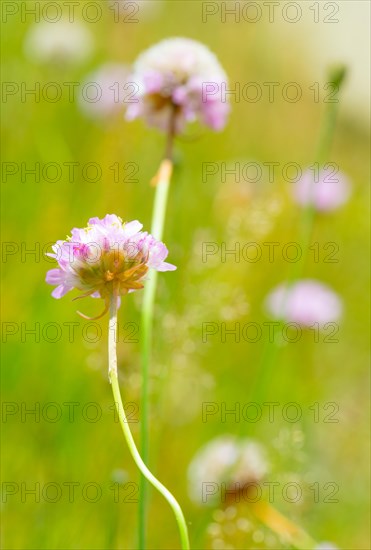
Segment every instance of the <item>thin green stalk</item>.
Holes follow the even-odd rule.
[[[313,232],[316,211],[314,205],[309,204],[303,211],[300,230],[300,249],[302,253],[301,259],[295,264],[291,264],[291,269],[288,275],[288,280],[286,296],[282,303],[281,321],[284,319],[285,303],[289,295],[290,288],[294,282],[302,276]],[[250,400],[255,402],[261,400],[263,392],[265,391],[273,374],[272,370],[279,350],[279,344],[277,341],[278,330],[283,327],[280,322],[280,326],[274,328],[273,341],[266,341],[264,349],[261,363],[255,383],[252,388]],[[315,161],[321,170],[324,163],[328,158],[333,140],[338,109],[338,102],[328,103],[320,131],[317,148],[315,155]],[[344,67],[339,67],[329,73],[329,81],[340,91],[341,85],[344,79],[346,71]]]
[[[153,271],[144,291],[141,319],[142,335],[141,341],[142,345],[141,352],[141,422],[140,426],[141,444],[141,452],[145,462],[149,462],[149,373],[152,343],[152,333],[154,305],[157,285],[157,272]],[[152,217],[151,234],[158,240],[162,240],[172,168],[172,162],[176,117],[176,106],[170,118],[164,157],[154,181],[156,188]],[[146,523],[148,503],[148,490],[145,477],[141,475],[139,490],[139,509],[138,536],[139,548],[143,550],[146,546]]]
[[[141,372],[142,385],[141,398],[141,422],[140,426],[141,442],[141,450],[144,461],[148,462],[149,456],[149,371],[151,354],[152,340],[152,332],[154,305],[157,283],[157,271],[152,271],[144,289],[141,321],[142,331]],[[156,188],[151,231],[151,234],[158,240],[162,239],[170,179],[169,177],[165,177],[157,183]],[[145,549],[146,527],[146,522],[148,495],[147,482],[141,477],[139,492],[139,548]]]
[[[328,155],[332,144],[335,128],[339,102],[339,97],[337,96],[335,101],[327,104],[328,106],[326,116],[320,132],[317,149],[315,156],[318,163],[321,164],[328,160]],[[346,66],[339,66],[330,71],[329,72],[329,80],[338,94],[344,81],[346,74]]]
[[[129,427],[122,401],[121,395],[118,382],[116,346],[117,336],[117,298],[113,292],[110,301],[109,336],[108,344],[109,366],[109,376],[111,384],[116,408],[125,439],[133,459],[142,474],[162,495],[166,499],[173,511],[178,525],[181,541],[181,546],[182,550],[189,550],[190,547],[186,522],[180,506],[177,501],[167,488],[150,472],[139,453]]]

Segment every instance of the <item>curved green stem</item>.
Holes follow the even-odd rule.
[[[181,541],[181,548],[184,550],[189,550],[190,547],[186,522],[180,506],[177,501],[167,488],[151,473],[142,459],[138,451],[127,420],[118,383],[116,346],[117,334],[117,298],[113,293],[110,302],[109,339],[108,344],[109,366],[109,376],[112,388],[115,404],[119,419],[129,450],[135,463],[144,477],[159,491],[168,502],[174,513],[179,529]],[[141,550],[145,549],[141,546]]]

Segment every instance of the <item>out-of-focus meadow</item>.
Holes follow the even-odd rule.
[[[43,62],[24,45],[36,16],[22,13],[22,4],[30,8],[33,2],[3,2],[3,81],[7,83],[3,97],[2,205],[3,227],[3,344],[2,383],[4,407],[2,421],[2,547],[8,549],[93,549],[136,548],[138,475],[113,414],[111,390],[107,379],[106,318],[90,324],[77,316],[72,294],[57,302],[50,296],[51,288],[44,282],[46,271],[55,265],[44,254],[57,239],[63,239],[73,227],[84,227],[89,217],[115,213],[125,220],[139,219],[149,231],[154,190],[150,184],[164,151],[164,136],[141,121],[126,122],[123,108],[112,116],[94,117],[82,109],[77,98],[83,82],[103,64],[112,62],[130,65],[141,51],[167,36],[185,36],[204,42],[217,55],[229,78],[231,88],[257,82],[263,95],[255,102],[231,96],[231,116],[224,132],[189,126],[186,136],[176,141],[176,166],[170,192],[164,239],[177,272],[160,274],[151,369],[150,466],[181,502],[189,525],[192,548],[287,548],[254,518],[244,531],[245,504],[230,506],[227,516],[221,502],[207,506],[191,501],[186,471],[197,450],[213,438],[226,433],[253,437],[264,446],[271,466],[270,480],[280,484],[273,505],[319,540],[331,540],[341,548],[369,549],[368,527],[369,471],[368,339],[369,193],[367,86],[369,71],[366,48],[368,2],[336,2],[338,23],[324,22],[323,4],[319,3],[319,23],[314,22],[315,11],[301,1],[302,16],[296,23],[284,21],[281,2],[271,23],[266,8],[256,23],[229,15],[223,22],[220,3],[195,1],[127,2],[116,23],[118,3],[100,2],[101,15],[94,23],[94,5],[84,19],[81,4],[75,8],[75,18],[92,36],[91,54],[76,62]],[[303,276],[327,283],[343,300],[343,312],[335,342],[314,341],[314,331],[304,330],[298,342],[281,345],[263,401],[279,403],[272,423],[265,412],[257,423],[222,415],[222,411],[248,402],[268,336],[264,325],[269,319],[263,305],[267,292],[287,278],[292,266],[281,254],[286,243],[297,242],[301,211],[292,198],[292,184],[283,176],[286,163],[298,163],[303,169],[312,164],[322,118],[326,108],[326,65],[339,61],[349,66],[330,158],[351,179],[352,193],[347,203],[335,211],[317,215],[311,241],[318,244],[318,258],[310,251]],[[133,418],[140,419],[140,314],[141,292],[126,297],[119,312],[119,374],[124,401],[133,403]],[[179,546],[175,521],[165,500],[151,489],[148,548],[173,549]],[[258,243],[263,255],[256,263],[228,255],[223,263],[220,251],[203,261],[204,242],[233,248],[235,244]],[[264,332],[256,342],[221,337],[223,323],[227,330],[255,322]],[[255,183],[230,173],[223,177],[223,168],[242,168],[249,162],[259,163],[263,173]],[[303,488],[303,497],[293,504],[283,497],[281,488],[292,481]],[[282,88],[289,82],[297,83],[303,95],[296,103],[283,99]],[[298,422],[289,422],[285,403],[296,402],[302,414]],[[85,299],[78,308],[91,316],[99,312],[100,304]],[[218,333],[204,341],[203,323],[215,323]],[[215,413],[205,420],[202,414],[204,403],[216,403]],[[52,101],[51,81],[63,90],[62,97]],[[265,163],[277,162],[274,181],[270,181]],[[276,242],[274,261],[269,261],[267,243]],[[277,83],[274,100],[269,101],[268,82]],[[40,85],[40,97],[23,93]],[[40,499],[26,492],[38,484]],[[214,175],[205,175],[205,163],[211,163]],[[314,100],[315,81],[319,83],[319,101]],[[139,422],[130,425],[138,441]],[[40,178],[24,171],[33,168],[40,171]],[[325,261],[334,249],[336,264]],[[25,410],[41,407],[36,417]],[[13,16],[9,4],[20,9]],[[129,5],[140,8],[133,16]]]

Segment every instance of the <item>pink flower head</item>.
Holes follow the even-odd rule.
[[[307,169],[301,178],[296,183],[294,189],[294,196],[295,200],[299,205],[304,206],[313,205],[316,210],[325,212],[334,210],[345,203],[348,199],[350,195],[350,184],[348,179],[342,172],[336,172],[331,164],[331,167],[325,166],[317,175],[314,170]]]
[[[317,323],[321,326],[339,319],[342,312],[342,304],[340,299],[337,294],[324,284],[315,280],[305,279],[291,285],[281,284],[271,291],[267,297],[265,303],[267,309],[274,318],[290,322],[296,323],[304,327],[310,327]]]
[[[108,63],[103,65],[87,77],[84,83],[83,90],[79,98],[79,104],[82,111],[88,116],[92,118],[105,118],[116,113],[123,108],[126,98],[130,93],[130,88],[128,91],[125,85],[128,79],[129,69],[124,65],[117,63]]]
[[[141,231],[143,226],[137,220],[125,224],[118,216],[113,215],[106,215],[103,219],[95,218],[90,219],[87,227],[82,229],[74,228],[66,241],[59,240],[53,247],[53,253],[47,254],[57,260],[59,267],[48,271],[46,278],[46,282],[57,287],[51,292],[53,297],[58,299],[74,288],[83,291],[82,297],[90,296],[103,298],[106,303],[106,308],[103,313],[107,311],[111,294],[118,296],[143,288],[143,280],[149,269],[154,269],[158,271],[169,271],[177,269],[173,265],[165,262],[168,252],[166,246],[147,233]]]
[[[139,56],[134,65],[134,71],[132,77],[138,88],[137,101],[130,104],[127,110],[127,119],[131,120],[142,116],[150,126],[156,127],[164,131],[168,131],[171,125],[171,118],[175,115],[175,132],[180,134],[186,123],[199,119],[206,125],[215,130],[221,130],[225,126],[230,104],[222,100],[221,87],[227,85],[227,77],[217,58],[205,45],[188,38],[172,38],[164,40],[153,46]]]

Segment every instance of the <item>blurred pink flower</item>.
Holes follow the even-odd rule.
[[[220,483],[225,483],[228,488],[232,490],[243,489],[244,486],[260,482],[268,472],[269,468],[264,447],[251,438],[239,438],[233,435],[223,435],[213,439],[207,443],[198,451],[190,464],[188,471],[189,489],[190,496],[195,502],[210,503],[211,499],[207,499],[204,490],[206,483],[215,483],[220,487]]]
[[[137,97],[138,101],[129,105],[127,111],[127,119],[131,120],[142,116],[149,125],[165,131],[169,129],[172,114],[175,112],[175,131],[178,133],[182,131],[186,123],[199,119],[206,125],[215,130],[221,130],[225,126],[229,109],[229,104],[222,97],[221,93],[215,93],[223,84],[227,85],[227,77],[216,56],[204,45],[196,41],[186,38],[171,38],[162,41],[150,48],[140,55],[134,65],[134,71],[131,79],[135,82],[138,88]],[[213,93],[205,93],[206,83],[213,87]]]
[[[129,72],[129,68],[123,64],[115,63],[107,63],[98,68],[97,70],[86,77],[79,98],[79,105],[81,109],[88,117],[102,119],[119,112],[124,107],[125,98],[129,95],[130,90],[126,90],[125,84],[126,84]]]
[[[321,542],[313,549],[316,550],[339,550],[337,546],[332,543],[328,542]]]
[[[305,171],[302,177],[295,183],[294,192],[295,201],[302,206],[312,205],[319,211],[330,211],[336,209],[347,201],[350,195],[350,183],[347,177],[342,172],[335,172],[333,167],[329,167],[320,170],[318,174],[309,169]]]
[[[71,233],[71,237],[64,241],[60,240],[53,246],[53,253],[47,254],[57,260],[59,267],[48,271],[46,277],[46,282],[57,287],[52,292],[53,297],[58,299],[74,288],[83,291],[82,297],[90,296],[103,298],[107,304],[103,314],[108,308],[109,297],[113,294],[118,297],[132,291],[143,288],[143,280],[149,269],[154,269],[158,271],[170,271],[177,268],[173,265],[165,262],[168,252],[166,246],[147,233],[141,231],[143,225],[136,221],[123,223],[121,219],[115,215],[106,215],[104,219],[94,218],[90,219],[87,227],[83,229],[74,228]]]
[[[316,280],[307,279],[295,282],[291,286],[285,283],[278,286],[270,292],[265,301],[266,308],[273,317],[288,322],[293,322],[305,327],[309,327],[316,323],[322,326],[329,322],[334,322],[340,318],[342,311],[342,303],[338,295],[327,286]]]
[[[43,63],[76,65],[81,64],[90,58],[94,49],[94,39],[88,27],[78,21],[71,22],[62,19],[61,21],[51,22],[44,21],[33,24],[29,29],[25,38],[24,47],[25,54],[31,61]]]

